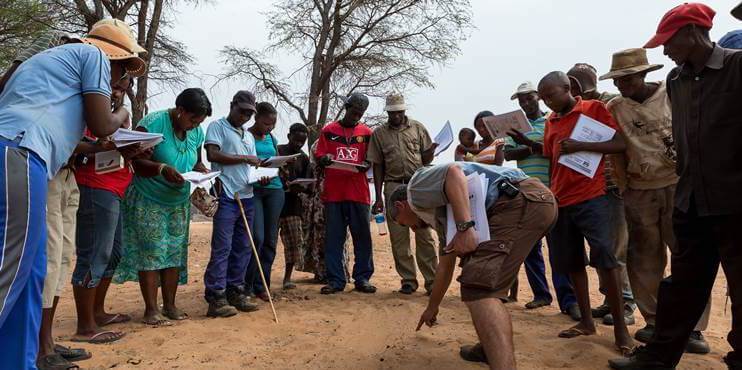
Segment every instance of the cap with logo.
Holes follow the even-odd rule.
[[[368,107],[369,103],[369,99],[366,95],[359,93],[353,93],[344,99],[344,104],[346,107],[350,106],[355,107],[361,109],[365,111]]]
[[[256,111],[256,98],[252,92],[244,90],[241,90],[236,93],[233,98],[232,102],[242,109],[246,109],[251,110],[254,112]]]
[[[708,29],[712,28],[715,11],[705,4],[695,3],[686,3],[673,8],[664,15],[659,24],[656,33],[644,46],[644,48],[654,48],[666,44],[675,34],[680,29],[688,25],[695,25]]]

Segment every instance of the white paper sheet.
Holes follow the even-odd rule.
[[[248,180],[250,184],[259,182],[261,178],[265,177],[272,178],[278,177],[279,172],[279,168],[253,167],[251,166]]]
[[[295,185],[306,186],[314,184],[318,181],[317,180],[312,178],[298,178],[294,180],[289,182],[289,185]]]
[[[605,142],[612,139],[616,131],[608,126],[585,115],[580,115],[570,138],[577,141],[586,142]],[[604,154],[593,152],[576,152],[576,153],[561,155],[558,162],[576,171],[577,172],[590,178],[594,177]]]
[[[467,184],[470,202],[470,211],[475,223],[474,229],[477,233],[479,243],[491,240],[490,239],[489,223],[486,212],[486,190],[489,184],[489,181],[484,174],[471,174],[467,176]],[[456,222],[454,218],[452,206],[449,204],[447,207],[447,220],[446,245],[450,244],[455,234],[457,233]]]
[[[533,130],[525,115],[522,110],[517,110],[511,112],[483,118],[485,126],[494,138],[504,138],[508,137],[508,132],[514,129],[524,133],[529,132]]]
[[[210,172],[205,174],[200,172],[192,171],[181,174],[184,179],[194,185],[202,187],[220,175],[221,172],[219,171]]]
[[[143,149],[147,149],[153,147],[163,141],[163,135],[158,133],[151,133],[125,129],[118,129],[111,137],[111,139],[118,148],[140,143]]]
[[[112,151],[108,151],[95,153],[95,172],[98,174],[103,174],[113,172],[123,168],[125,162],[123,158],[118,151],[114,150]]]
[[[268,158],[265,162],[264,167],[275,168],[280,168],[293,158],[295,158],[299,157],[302,153],[297,153],[297,154],[286,156],[276,156]]]
[[[326,168],[331,168],[339,170],[351,172],[355,173],[359,172],[356,164],[341,161],[335,160],[333,160],[331,165],[330,165]]]
[[[450,147],[454,140],[454,136],[450,121],[447,121],[441,131],[435,136],[434,143],[438,143],[438,147],[435,149],[434,156],[437,156]]]

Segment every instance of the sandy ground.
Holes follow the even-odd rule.
[[[274,289],[280,324],[274,324],[269,306],[262,303],[260,311],[224,319],[205,318],[207,306],[203,299],[203,271],[208,260],[211,224],[194,222],[191,229],[191,246],[189,260],[189,285],[180,287],[177,299],[180,307],[190,314],[190,319],[165,328],[150,328],[140,323],[143,307],[138,284],[112,286],[107,305],[112,312],[123,312],[133,316],[135,321],[112,328],[127,332],[127,336],[114,344],[85,346],[95,355],[92,359],[79,363],[83,368],[98,369],[359,369],[485,369],[484,365],[467,363],[458,358],[459,345],[475,342],[476,335],[465,307],[460,301],[458,285],[455,281],[442,305],[437,326],[416,332],[414,328],[427,302],[422,292],[408,297],[395,292],[399,287],[388,239],[375,237],[374,251],[376,272],[372,280],[379,289],[375,296],[352,292],[331,296],[321,296],[317,285],[308,284],[310,274],[296,273],[299,288],[288,293]],[[569,318],[559,313],[555,305],[527,312],[523,306],[532,296],[522,269],[520,279],[520,302],[508,305],[513,318],[517,362],[520,369],[607,369],[607,360],[614,356],[611,327],[599,326],[599,335],[568,340],[557,338],[558,331],[573,325]],[[711,326],[706,335],[714,351],[708,356],[686,355],[678,369],[723,369],[722,356],[730,349],[725,339],[732,315],[724,312],[725,281],[721,271],[714,290]],[[64,339],[73,334],[76,321],[70,288],[61,297],[55,331],[62,344],[69,345]],[[282,246],[275,264],[273,286],[279,287],[283,272]],[[597,292],[597,276],[591,271],[592,301],[595,306],[603,299]],[[637,324],[629,328],[633,332],[644,324],[637,312]]]

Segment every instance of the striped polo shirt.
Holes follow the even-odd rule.
[[[532,154],[532,155],[522,160],[517,160],[517,167],[530,177],[538,178],[546,187],[550,186],[550,174],[549,176],[550,163],[549,159],[537,154]],[[525,133],[525,136],[534,141],[541,143],[543,143],[545,126],[546,122],[546,117],[542,117],[534,120],[529,120],[529,122],[533,128],[532,132]],[[506,147],[515,148],[516,146],[511,137],[506,137]]]

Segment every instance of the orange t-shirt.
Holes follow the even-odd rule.
[[[558,116],[555,112],[550,115],[546,124],[544,139],[543,155],[551,160],[551,182],[550,187],[557,199],[559,207],[563,207],[578,204],[605,194],[604,159],[600,164],[594,177],[590,178],[575,171],[559,163],[560,141],[569,138],[581,114],[585,115],[619,131],[619,127],[612,116],[603,103],[595,100],[583,100],[578,97],[577,102],[572,111],[563,116]]]

